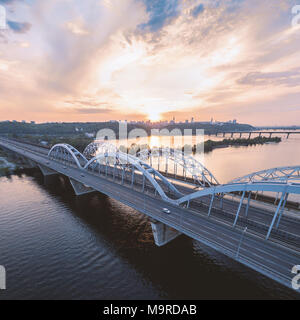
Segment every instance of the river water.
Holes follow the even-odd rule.
[[[7,274],[7,290],[0,290],[0,299],[159,299],[256,298],[260,299],[281,298],[299,299],[300,295],[268,279],[194,240],[181,236],[166,246],[159,248],[154,245],[151,229],[145,217],[132,209],[100,194],[91,194],[77,199],[66,180],[59,178],[51,183],[47,183],[38,171],[28,172],[0,178],[0,265],[5,266]],[[205,163],[222,183],[234,178],[258,170],[281,165],[299,165],[299,139],[292,136],[278,145],[272,144],[260,146],[217,149],[205,155]]]

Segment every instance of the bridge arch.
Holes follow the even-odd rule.
[[[185,203],[189,206],[191,200],[200,199],[206,196],[211,196],[211,198],[208,210],[208,216],[210,216],[214,200],[216,195],[221,195],[239,192],[242,192],[242,195],[238,205],[238,207],[233,224],[233,228],[237,223],[246,193],[248,194],[248,200],[245,211],[245,215],[247,216],[252,192],[264,191],[276,193],[281,194],[280,199],[271,222],[266,236],[266,240],[269,238],[274,225],[276,222],[276,228],[278,228],[289,194],[300,194],[300,183],[290,183],[269,181],[265,182],[241,183],[233,183],[211,187],[184,196],[179,199],[175,200],[176,204],[179,205]]]
[[[237,178],[231,181],[230,183],[241,183],[267,181],[279,181],[289,183],[287,182],[294,181],[299,181],[300,183],[300,166],[287,166],[285,167],[278,167],[259,171]]]
[[[105,149],[112,148],[112,150],[116,151],[116,150],[115,146],[113,149],[113,145],[102,140],[96,140],[87,145],[83,152],[83,155],[88,159],[90,159],[94,157],[99,153],[103,153],[103,148]]]
[[[159,163],[161,158],[165,158],[165,170],[167,173],[168,167],[168,163],[169,161],[173,162],[176,166],[178,165],[182,167],[184,173],[189,173],[195,181],[202,187],[210,187],[214,185],[219,185],[218,181],[215,177],[201,162],[197,161],[194,157],[186,155],[181,150],[177,150],[172,148],[154,148],[150,149],[145,149],[141,151],[137,154],[137,157],[144,161],[150,159],[150,165],[152,166],[152,158],[158,158]]]
[[[85,157],[85,156],[80,153],[77,149],[72,146],[68,144],[55,144],[50,150],[48,154],[48,157],[73,163],[78,166],[81,170],[88,161]]]
[[[253,183],[231,183],[212,187],[197,191],[193,193],[184,196],[176,200],[176,202],[178,205],[182,203],[206,196],[210,195],[223,194],[235,192],[246,192],[267,191],[277,193],[283,192],[291,194],[291,193],[296,194],[300,194],[300,184],[291,184],[293,183],[288,184],[283,182],[255,182]]]
[[[105,160],[105,165],[107,166],[110,158],[111,160],[112,158],[114,166],[120,166],[124,172],[126,166],[138,171],[149,181],[154,188],[156,192],[160,195],[163,200],[174,203],[174,200],[168,197],[165,192],[156,179],[157,177],[162,182],[164,186],[174,193],[174,195],[178,197],[182,197],[184,195],[178,191],[176,187],[166,178],[162,174],[140,159],[129,154],[124,153],[118,150],[111,145],[107,144],[108,145],[102,145],[102,147],[105,151],[99,153],[94,157],[88,161],[84,167],[85,170],[96,170],[98,165],[99,167],[102,160]],[[132,169],[132,175],[134,180],[134,172]],[[106,146],[108,149],[105,150]]]

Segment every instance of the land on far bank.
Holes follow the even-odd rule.
[[[207,153],[217,148],[225,148],[231,146],[245,146],[262,145],[268,143],[278,143],[282,141],[281,137],[269,137],[259,136],[254,138],[237,138],[225,139],[217,141],[213,140],[208,140],[204,142],[204,146],[199,144],[197,145],[186,145],[181,149],[187,152],[194,153],[198,150],[203,150]],[[49,149],[56,144],[63,143],[69,144],[76,148],[78,151],[83,152],[87,145],[94,141],[94,138],[89,138],[81,134],[76,136],[71,135],[59,136],[55,136],[25,135],[19,136],[13,135],[9,135],[10,138],[16,138],[25,142],[36,144],[45,147]],[[126,152],[130,149],[136,150],[137,152],[142,149],[150,149],[150,145],[144,144],[140,145],[132,142],[127,151],[125,146],[121,145],[120,146],[121,151]]]
[[[99,122],[76,122],[72,123],[64,122],[42,123],[38,124],[34,123],[14,122],[5,121],[0,123],[0,135],[10,134],[21,135],[27,134],[34,135],[74,135],[83,134],[95,137],[98,131],[102,129],[109,129],[113,130],[118,138],[119,128],[119,121]],[[128,132],[134,129],[143,129],[150,137],[152,129],[166,129],[170,131],[177,129],[179,129],[182,135],[186,129],[191,129],[193,134],[196,134],[196,130],[203,129],[206,134],[215,134],[219,132],[246,131],[248,132],[256,129],[248,124],[242,124],[230,122],[218,123],[203,122],[173,123],[159,122],[155,123],[147,122],[126,122]]]
[[[209,152],[216,148],[223,148],[231,146],[245,146],[260,145],[268,143],[278,143],[282,141],[281,137],[266,137],[260,136],[250,139],[245,138],[229,139],[224,139],[220,141],[207,140],[204,144],[204,152]]]

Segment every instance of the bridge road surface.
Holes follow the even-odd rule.
[[[277,243],[262,238],[253,234],[246,233],[241,244],[241,237],[244,231],[239,228],[234,228],[216,219],[204,217],[192,210],[172,205],[162,200],[140,192],[86,171],[82,177],[83,170],[73,167],[67,166],[61,162],[49,159],[45,152],[35,148],[32,152],[28,146],[17,144],[6,140],[0,139],[0,145],[39,164],[43,165],[61,174],[74,179],[122,203],[131,207],[155,220],[159,221],[200,242],[232,258],[249,267],[274,280],[292,289],[291,282],[295,275],[291,273],[293,266],[300,265],[300,253],[299,248],[293,249]],[[172,213],[168,215],[162,212],[163,207],[168,207]],[[240,250],[237,257],[238,247],[241,245]]]

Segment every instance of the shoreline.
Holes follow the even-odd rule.
[[[6,158],[1,155],[0,156],[0,176],[5,176],[5,175],[13,173],[17,169],[17,165],[14,163],[8,161],[7,158]]]

